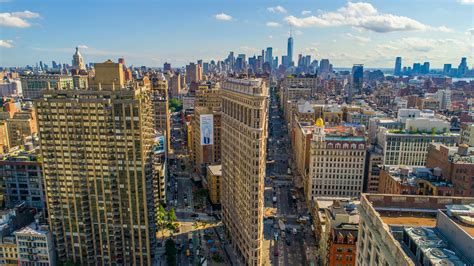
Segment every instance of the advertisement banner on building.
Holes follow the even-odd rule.
[[[213,115],[211,114],[207,114],[205,115],[200,115],[200,127],[201,145],[213,145]]]

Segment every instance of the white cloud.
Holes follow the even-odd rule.
[[[353,35],[351,33],[347,33],[346,36],[347,37],[353,40],[363,43],[367,43],[371,41],[371,39],[370,38],[361,36]]]
[[[268,7],[267,9],[269,12],[276,13],[287,13],[287,11],[284,7],[277,5],[279,6],[272,7]]]
[[[271,27],[279,27],[282,25],[276,22],[268,22],[267,21],[266,26]]]
[[[303,16],[310,15],[312,12],[309,10],[303,10],[301,13]]]
[[[81,49],[86,49],[90,48],[86,45],[83,44],[76,46]]]
[[[38,18],[41,16],[37,13],[32,12],[27,10],[22,12],[4,13],[0,13],[0,26],[11,27],[26,28],[31,26],[31,24],[25,19],[33,19]]]
[[[13,47],[12,42],[12,40],[0,40],[0,47],[5,48],[11,48]]]
[[[283,19],[289,24],[298,27],[326,27],[347,26],[381,33],[397,31],[404,31],[423,30],[430,29],[431,27],[408,17],[389,14],[380,13],[369,3],[360,2],[356,3],[348,2],[346,6],[340,8],[334,12],[324,12],[316,16],[310,16],[301,18],[293,16],[288,16]],[[448,28],[444,27],[445,31]]]
[[[473,35],[474,35],[474,28],[471,28],[467,30],[467,32]]]
[[[458,1],[460,4],[467,5],[474,4],[474,0],[458,0]]]
[[[445,26],[441,26],[439,27],[430,27],[431,30],[443,32],[447,33],[449,32],[453,32],[454,30]]]
[[[26,10],[22,12],[12,12],[11,15],[15,17],[22,18],[31,19],[40,18],[40,15],[37,13]]]
[[[215,19],[223,21],[229,21],[233,19],[232,16],[229,15],[224,13],[218,13],[220,14],[216,14],[215,17],[214,15]]]

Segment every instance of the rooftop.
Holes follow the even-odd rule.
[[[423,226],[432,227],[436,226],[436,218],[435,214],[426,213],[418,212],[403,212],[383,211],[379,211],[380,216],[383,222],[388,225],[407,226]]]
[[[222,174],[222,165],[209,165],[208,167],[209,171],[213,174],[211,175],[217,176],[221,176]]]
[[[417,186],[419,180],[423,180],[428,181],[434,186],[439,187],[453,187],[452,183],[446,181],[441,175],[441,168],[434,168],[434,169],[423,167],[411,167],[396,165],[398,166],[384,166],[383,170],[389,174],[391,178],[400,183],[406,186]]]

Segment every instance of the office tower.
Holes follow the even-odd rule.
[[[285,54],[283,57],[282,55],[282,65],[285,67],[287,67],[288,63],[288,58]]]
[[[191,158],[196,173],[198,173],[204,176],[206,172],[206,165],[219,164],[221,161],[221,113],[222,108],[221,91],[215,83],[210,86],[203,86],[196,91],[194,106],[194,115],[191,121],[193,141],[192,146]],[[210,138],[209,142],[204,141],[205,133]],[[207,132],[203,132],[207,129],[208,128]]]
[[[131,265],[151,265],[156,246],[155,201],[153,190],[154,177],[152,151],[155,140],[153,125],[153,108],[151,100],[151,88],[132,83],[120,87],[121,64],[107,62],[95,65],[96,74],[94,86],[85,90],[46,90],[42,98],[35,101],[37,112],[43,162],[43,170],[50,227],[52,231],[58,259],[63,262],[70,261],[83,265]]]
[[[267,47],[265,57],[265,62],[271,63],[269,64],[272,65],[273,56],[272,53],[272,49],[273,51],[272,47]]]
[[[40,70],[43,71],[44,70],[44,66],[42,61],[40,61],[39,66]]]
[[[364,176],[364,171],[366,148],[366,140],[362,134],[355,134],[353,128],[335,128],[326,134],[323,118],[318,118],[314,127],[310,149],[309,173],[305,181],[306,198],[309,202],[313,200],[317,197],[333,196],[340,197],[357,197],[362,193]]]
[[[437,143],[430,144],[426,158],[426,166],[430,168],[439,168],[442,172],[442,177],[452,185],[454,189],[454,196],[470,197],[474,196],[474,181],[471,174],[474,170],[474,162],[472,153],[474,149],[466,144],[461,144],[457,147],[449,146]]]
[[[458,74],[459,76],[463,76],[467,71],[468,70],[467,61],[466,57],[463,57],[461,60],[461,61],[458,67]]]
[[[79,51],[79,49],[77,46],[76,49],[74,56],[73,54],[72,67],[72,68],[78,71],[81,70],[85,70],[85,64],[83,60],[83,58]]]
[[[420,74],[421,70],[421,66],[420,63],[414,63],[413,66],[412,70],[413,74]]]
[[[449,75],[451,71],[452,65],[453,64],[444,64],[443,68],[443,72],[445,75]]]
[[[232,51],[231,51],[228,56],[227,59],[230,69],[233,69],[235,62],[234,52]]]
[[[359,64],[353,66],[351,76],[351,82],[349,87],[348,96],[348,103],[351,103],[354,95],[357,95],[362,93],[363,85],[363,74],[364,70],[363,69],[363,65]]]
[[[320,71],[318,72],[323,73],[327,73],[331,72],[330,69],[330,64],[328,59],[321,59],[320,64]]]
[[[11,208],[23,202],[25,207],[35,208],[41,211],[45,211],[45,197],[42,174],[41,158],[38,156],[39,150],[37,147],[33,147],[33,143],[29,143],[25,146],[25,150],[15,150],[3,156],[0,160],[0,183],[2,188],[1,195],[2,193],[7,208]]]
[[[202,68],[199,64],[191,63],[190,64],[186,66],[186,81],[189,85],[190,84],[194,82],[199,83],[202,79]]]
[[[470,265],[474,259],[474,253],[472,252],[473,226],[466,223],[465,217],[472,217],[474,213],[474,198],[403,195],[363,194],[358,207],[359,213],[359,227],[357,245],[357,265]]]
[[[41,97],[41,91],[45,90],[49,87],[55,89],[59,88],[60,89],[71,89],[74,87],[73,83],[73,79],[71,76],[63,75],[56,75],[41,74],[37,75],[26,75],[21,77],[21,82],[23,94],[24,97],[30,99],[35,99]]]
[[[268,88],[263,79],[229,78],[222,85],[222,138],[221,142],[222,148],[222,188],[221,192],[222,216],[226,234],[239,260],[239,265],[262,265],[263,218],[264,186],[266,155],[268,96]]]
[[[273,59],[273,63],[272,67],[273,69],[277,69],[278,67],[278,57],[276,57]]]
[[[421,67],[421,73],[424,74],[428,74],[430,70],[430,63],[428,62],[424,62],[422,66]]]
[[[287,49],[287,54],[288,66],[286,67],[290,67],[294,65],[293,62],[293,39],[290,31],[290,37],[288,38]]]
[[[401,75],[402,62],[402,58],[400,57],[396,57],[394,72],[394,75]]]
[[[163,71],[165,72],[172,71],[172,68],[170,63],[165,62],[163,66]]]

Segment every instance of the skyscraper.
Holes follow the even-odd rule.
[[[330,72],[330,64],[328,59],[321,59],[320,64],[320,68],[319,72],[322,73],[326,73]]]
[[[360,94],[362,93],[363,83],[363,72],[364,72],[362,64],[357,64],[353,66],[351,76],[351,81],[348,94],[348,103],[352,102],[353,95]]]
[[[265,55],[265,62],[271,63],[269,64],[272,65],[273,56],[272,53],[272,47],[267,47]]]
[[[400,57],[396,57],[394,72],[394,75],[399,75],[401,74],[402,62],[402,58]]]
[[[288,63],[289,65],[287,67],[293,66],[293,39],[290,31],[290,37],[288,38],[287,49],[287,57]]]
[[[240,79],[230,78],[222,84],[222,136],[221,140],[222,150],[222,188],[221,192],[222,214],[226,234],[240,261],[239,265],[262,265],[263,215],[265,163],[266,152],[268,96],[268,87],[262,79]]]
[[[58,259],[63,262],[70,260],[79,265],[151,265],[156,242],[155,211],[156,207],[153,190],[154,173],[151,153],[154,144],[153,117],[151,98],[151,90],[149,86],[127,85],[120,87],[118,82],[108,86],[99,85],[86,89],[45,90],[43,97],[35,101],[37,109],[47,206],[49,214],[49,222],[55,241],[55,246]],[[109,62],[95,65],[96,75],[107,75],[94,78],[100,81],[118,80],[122,71],[120,64]]]
[[[77,71],[81,70],[85,70],[86,69],[85,66],[82,55],[80,54],[79,49],[80,48],[76,47],[76,51],[74,55],[73,56],[72,65],[73,69],[77,70]]]
[[[458,67],[458,74],[459,76],[463,76],[467,71],[468,69],[467,65],[467,61],[466,57],[463,57],[461,60],[461,61]]]

